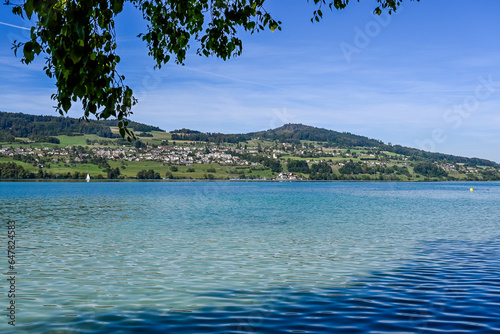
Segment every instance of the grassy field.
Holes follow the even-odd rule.
[[[14,148],[19,147],[23,147],[42,148],[47,147],[51,148],[59,145],[55,144],[49,143],[16,143],[18,142],[12,143],[4,142],[0,142],[0,146],[3,147],[12,147]]]
[[[137,173],[143,170],[148,170],[152,169],[156,172],[160,173],[161,178],[165,178],[167,172],[172,174],[174,178],[203,179],[208,178],[210,173],[215,179],[228,179],[237,178],[243,173],[248,177],[252,176],[262,178],[264,177],[271,178],[273,173],[269,170],[255,170],[255,168],[239,166],[229,166],[214,164],[195,164],[191,166],[174,165],[177,171],[172,171],[172,166],[160,162],[150,161],[135,161],[131,162],[113,161],[109,161],[110,168],[120,168],[121,175],[125,176],[127,178],[136,177]],[[102,175],[106,174],[101,172]]]
[[[28,170],[31,171],[37,169],[30,164],[19,161],[15,161],[11,158],[10,157],[6,157],[0,156],[0,163],[6,163],[13,162],[23,167],[23,168]]]
[[[77,136],[71,136],[61,135],[56,137],[60,140],[60,142],[59,146],[61,147],[72,146],[88,146],[86,142],[87,139],[92,140],[106,140],[106,138],[103,138],[96,135],[90,134],[91,135]]]
[[[46,168],[45,171],[54,173],[55,174],[60,173],[58,174],[64,175],[68,173],[74,174],[76,172],[82,173],[86,175],[88,173],[93,178],[97,178],[98,174],[105,176],[107,174],[100,169],[99,169],[97,165],[91,164],[77,164],[73,166],[63,163],[58,164],[51,164],[51,168]],[[35,172],[37,169],[35,167]]]
[[[171,140],[171,134],[166,132],[156,131],[151,131],[151,134],[153,134],[153,139],[162,140]],[[147,137],[150,138],[152,137]]]
[[[273,177],[273,173],[269,170],[257,170],[253,167],[239,166],[229,166],[214,164],[195,164],[192,166],[183,166],[175,165],[176,171],[172,171],[172,166],[154,161],[136,161],[130,162],[121,160],[117,161],[108,160],[111,169],[120,168],[120,175],[126,178],[135,178],[140,171],[153,169],[154,171],[159,173],[162,178],[166,177],[167,172],[172,174],[174,178],[199,179],[206,179],[211,175],[216,179],[228,179],[241,178],[242,174],[246,174],[246,178],[269,178]],[[97,179],[99,174],[106,178],[107,172],[96,165],[92,164],[69,164],[62,162],[55,163],[53,162],[44,167],[44,170],[51,173],[65,175],[69,173],[73,175],[76,171],[85,175],[89,173],[92,179]],[[30,172],[36,173],[39,169],[38,166],[14,160],[9,157],[0,157],[0,163],[14,162]]]

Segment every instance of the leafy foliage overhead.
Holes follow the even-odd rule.
[[[63,116],[79,99],[83,106],[83,119],[93,115],[98,119],[118,118],[121,136],[135,136],[128,128],[129,124],[126,118],[137,101],[134,97],[132,89],[124,83],[125,77],[116,71],[121,58],[116,52],[115,17],[121,13],[126,1],[140,11],[147,22],[147,30],[138,36],[147,43],[148,53],[159,67],[171,60],[183,65],[190,45],[196,43],[198,55],[219,57],[226,60],[242,53],[242,41],[237,34],[243,30],[251,33],[267,30],[281,30],[280,21],[276,21],[264,8],[264,0],[92,0],[88,1],[66,0],[26,0],[21,4],[13,5],[13,13],[28,19],[36,18],[37,22],[31,29],[29,41],[14,42],[14,52],[22,54],[22,62],[30,64],[37,55],[46,54],[45,74],[56,79],[57,91],[51,96],[57,102],[56,109]],[[317,7],[313,14],[313,20],[319,21],[323,14],[323,7],[342,9],[348,5],[349,0],[312,0]],[[376,15],[386,8],[390,13],[396,10],[403,0],[377,0]],[[5,4],[13,4],[8,0]]]

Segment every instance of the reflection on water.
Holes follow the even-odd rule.
[[[19,306],[17,331],[29,333],[288,333],[292,332],[321,333],[412,332],[433,333],[437,331],[469,333],[500,331],[498,308],[500,303],[499,252],[500,183],[481,183],[472,195],[467,183],[413,184],[361,183],[223,183],[169,183],[0,183],[1,216],[17,220],[19,247],[18,264]],[[0,322],[2,332],[10,328]]]
[[[25,327],[28,331],[42,331],[49,322],[54,328],[67,328],[70,324],[73,331],[83,333],[240,333],[244,332],[267,333],[328,333],[409,332],[432,333],[439,332],[492,333],[500,330],[500,239],[492,239],[486,242],[439,241],[425,243],[419,251],[428,258],[405,264],[390,271],[377,271],[345,286],[302,288],[292,286],[272,287],[261,291],[249,290],[225,290],[198,292],[192,298],[199,307],[190,310],[172,309],[162,311],[153,305],[132,305],[76,314],[56,317]]]

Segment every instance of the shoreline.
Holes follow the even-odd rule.
[[[350,183],[429,183],[500,183],[500,180],[274,180],[252,179],[183,179],[92,179],[88,182],[84,179],[5,179],[0,179],[0,182],[56,182],[79,183],[94,183],[125,182],[154,182],[159,183],[200,182],[250,182],[287,183],[339,183],[343,182]]]

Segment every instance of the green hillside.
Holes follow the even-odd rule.
[[[328,146],[345,148],[352,147],[376,147],[384,144],[381,141],[345,132],[340,132],[299,124],[286,124],[278,128],[265,131],[257,132],[246,134],[252,138],[261,138],[271,140],[277,140],[283,142],[297,142],[303,140],[321,142],[325,142]]]
[[[13,137],[32,138],[64,135],[71,136],[85,134],[94,134],[106,138],[116,138],[121,137],[117,134],[112,132],[110,127],[117,127],[118,120],[104,120],[100,121],[92,120],[81,120],[69,117],[47,116],[40,116],[17,113],[0,112],[0,141],[5,141],[9,140]],[[129,127],[138,132],[162,131],[160,128],[135,122],[129,122]]]
[[[266,179],[293,180],[297,179],[330,180],[436,181],[443,180],[500,180],[500,165],[493,161],[428,152],[398,145],[387,145],[380,141],[362,136],[298,124],[287,124],[275,129],[244,134],[204,133],[188,129],[178,129],[167,133],[157,127],[131,122],[138,139],[130,143],[117,135],[116,121],[86,121],[67,117],[39,116],[0,112],[0,179],[83,179],[88,174],[94,179],[159,179]]]

